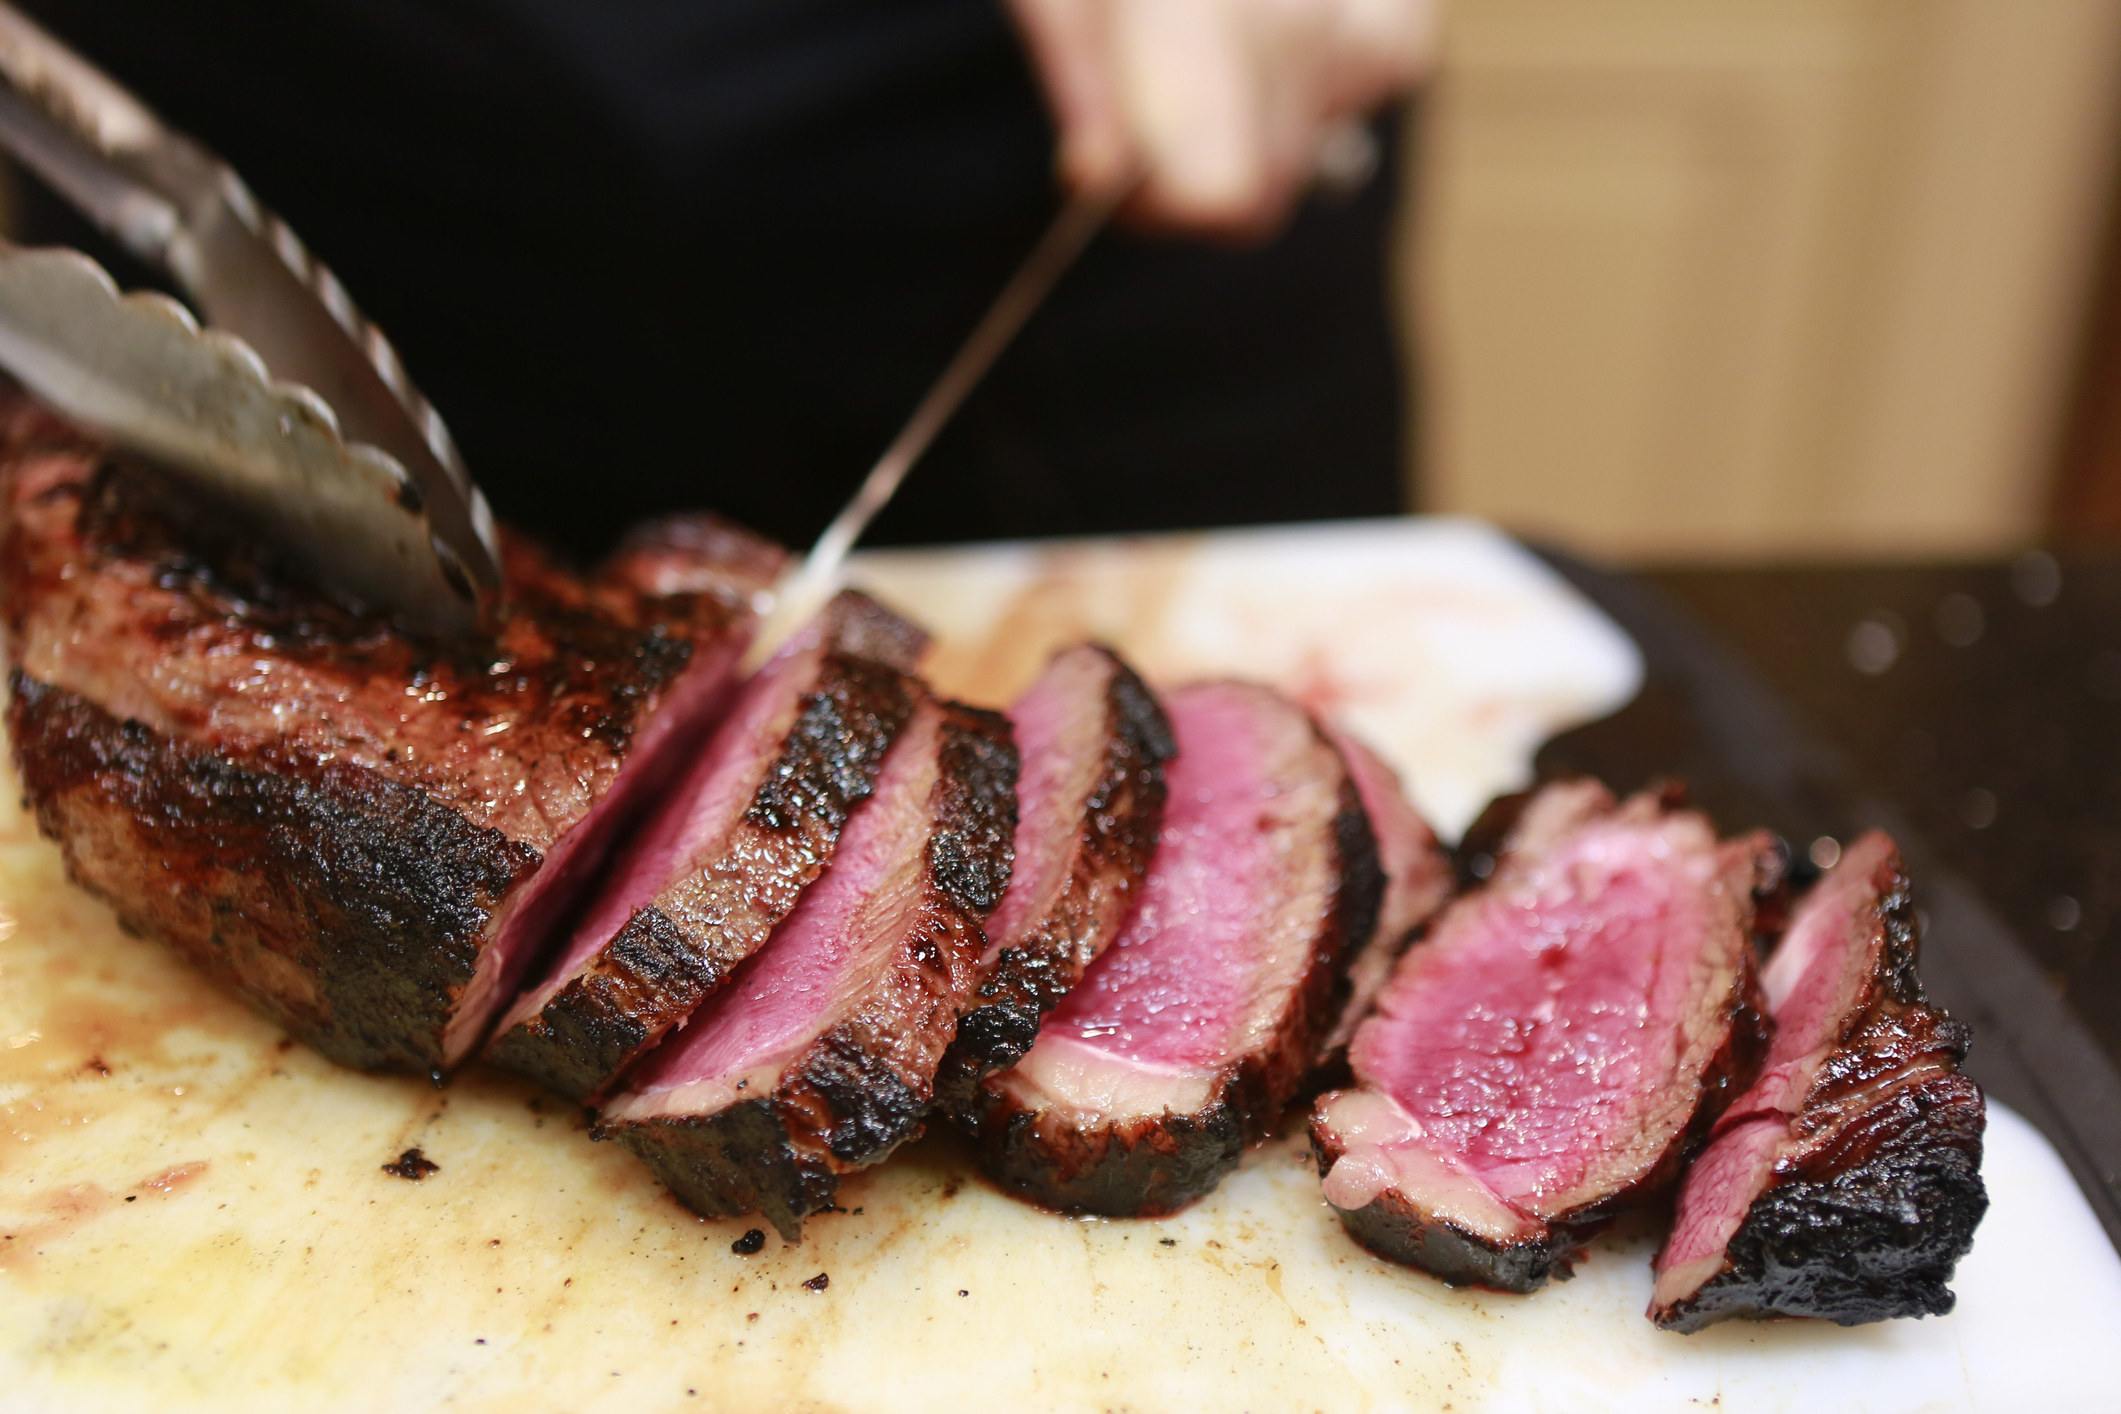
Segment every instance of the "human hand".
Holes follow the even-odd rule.
[[[1076,190],[1101,188],[1139,177],[1128,213],[1147,223],[1228,236],[1260,236],[1280,223],[1308,182],[1332,127],[1411,86],[1428,72],[1434,52],[1438,0],[1009,0],[1060,128],[1060,164],[1063,181]]]

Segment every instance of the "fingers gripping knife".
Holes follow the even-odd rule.
[[[490,609],[501,585],[492,519],[437,414],[411,385],[389,344],[355,309],[344,290],[218,158],[166,126],[120,87],[5,4],[0,4],[0,144],[133,253],[168,272],[214,327],[202,331],[185,307],[157,294],[121,295],[106,273],[78,252],[0,247],[0,366],[61,413],[198,484],[260,523],[305,560],[326,585],[432,632],[463,632]]]

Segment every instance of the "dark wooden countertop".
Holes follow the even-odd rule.
[[[1975,1027],[1968,1072],[2050,1137],[2121,1249],[2121,558],[2027,556],[2004,564],[1612,572],[1549,550],[1548,559],[1626,629],[1645,653],[1646,682],[1637,697],[1611,717],[1558,736],[1540,751],[1541,774],[1592,772],[1624,790],[1676,776],[1727,831],[1765,825],[1786,839],[1800,869],[1866,827],[1886,827],[1903,845],[1925,930],[1923,976],[1933,999]]]
[[[2017,936],[2110,1057],[2121,1065],[2121,559],[2032,555],[2005,565],[1666,571],[1645,576],[1735,649],[1815,730],[1844,751],[1862,786],[1893,801],[1943,862],[1976,887]]]

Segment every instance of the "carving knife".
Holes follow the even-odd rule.
[[[435,632],[467,630],[492,604],[502,580],[492,518],[438,415],[411,384],[389,343],[284,223],[262,208],[226,163],[162,122],[125,90],[12,8],[0,2],[0,144],[132,253],[168,272],[213,327],[202,333],[184,309],[156,295],[119,296],[108,276],[77,252],[0,250],[0,365],[59,411],[231,500],[300,551],[324,583]]]
[[[1071,196],[937,378],[846,505],[822,533],[804,559],[783,575],[741,667],[747,673],[759,667],[832,596],[846,555],[949,420],[1064,273],[1132,190],[1132,181],[1086,190]]]
[[[1138,171],[1106,187],[1078,192],[1069,199],[867,475],[861,486],[800,562],[782,576],[741,668],[754,672],[832,596],[846,556],[950,418],[1083,249],[1140,184]],[[1312,159],[1312,185],[1331,194],[1349,195],[1371,180],[1381,156],[1377,140],[1360,120],[1346,119],[1328,126]]]

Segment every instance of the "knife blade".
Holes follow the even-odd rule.
[[[1132,180],[1072,194],[977,323],[856,490],[800,563],[786,572],[772,590],[772,600],[740,667],[747,674],[760,666],[831,598],[846,556],[953,415],[1079,255],[1133,190]]]
[[[167,271],[215,329],[241,338],[276,380],[313,391],[351,447],[379,451],[403,468],[404,476],[361,474],[334,486],[329,468],[347,460],[306,445],[275,473],[269,441],[252,435],[245,464],[223,473],[211,458],[212,439],[190,438],[194,454],[176,468],[268,515],[343,588],[432,629],[468,628],[499,592],[501,575],[492,517],[439,416],[409,380],[391,344],[286,225],[259,204],[232,169],[197,142],[170,129],[131,94],[14,9],[0,2],[0,143],[129,251]],[[426,554],[438,563],[401,574],[407,511],[426,523]],[[44,301],[82,287],[40,271],[28,278]],[[375,522],[350,545],[316,540],[325,527],[356,527],[364,515]],[[104,345],[128,328],[153,330],[135,321],[101,318]],[[290,505],[276,510],[265,493],[277,477]],[[363,570],[359,555],[382,544],[395,548]],[[217,395],[238,404],[252,395],[237,382]],[[189,373],[197,391],[210,363],[194,361]],[[32,342],[54,355],[49,324]],[[98,428],[121,437],[124,427]]]

